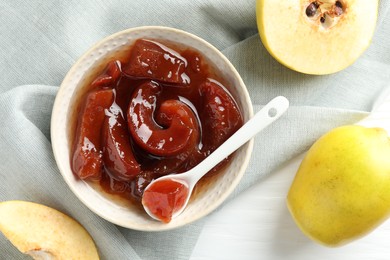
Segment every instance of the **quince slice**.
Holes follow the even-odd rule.
[[[52,208],[43,205],[25,201],[6,201],[0,203],[0,230],[11,243],[21,252],[29,255],[35,259],[99,259],[98,253],[94,243],[91,237],[88,233],[80,224],[70,217]]]

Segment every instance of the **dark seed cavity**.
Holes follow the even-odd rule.
[[[309,17],[313,17],[316,13],[319,6],[318,3],[314,2],[311,3],[311,5],[310,3],[306,9],[306,15]]]
[[[342,8],[343,7],[341,2],[340,1],[336,1],[335,6],[336,4],[336,7]]]
[[[305,10],[306,16],[311,19],[307,20],[313,23],[318,26],[319,25],[324,29],[328,29],[332,27],[339,22],[341,16],[345,15],[347,8],[345,5],[345,0],[339,0],[331,1],[334,3],[330,5],[330,1],[318,0],[308,0],[310,1]]]
[[[343,10],[343,6],[341,2],[340,1],[336,1],[335,5],[335,9],[333,10],[335,10],[335,14],[338,16],[342,15],[344,11]]]

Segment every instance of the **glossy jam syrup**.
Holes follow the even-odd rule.
[[[179,182],[174,181],[167,179],[169,180],[165,180],[154,182],[144,193],[142,201],[142,204],[149,209],[151,213],[164,223],[169,223],[171,220],[174,213],[181,209],[186,201],[189,191],[187,186]]]
[[[207,65],[201,53],[186,47],[165,42],[142,39],[135,42],[126,58],[109,62],[105,70],[96,76],[88,91],[83,98],[75,132],[72,165],[73,172],[82,179],[91,180],[98,180],[102,188],[108,193],[117,194],[132,200],[139,201],[146,186],[154,179],[167,174],[187,171],[199,163],[243,125],[241,113],[235,101],[223,84],[224,80],[218,77],[218,73]],[[223,163],[210,172],[216,172],[225,164]],[[93,95],[99,97],[93,102],[89,101]],[[93,147],[92,153],[82,147]],[[109,94],[112,100],[107,102]]]

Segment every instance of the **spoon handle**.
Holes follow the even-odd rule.
[[[289,102],[284,96],[279,96],[271,100],[268,104],[267,104],[258,112],[226,141],[220,146],[211,154],[207,157],[199,164],[191,170],[192,173],[188,176],[195,182],[199,180],[203,175],[236,150],[248,141],[259,132],[276,120],[287,110],[289,106]]]

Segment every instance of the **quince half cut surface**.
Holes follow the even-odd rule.
[[[258,28],[262,42],[270,54],[281,63],[291,69],[302,73],[320,75],[335,73],[354,63],[370,44],[374,33],[377,19],[378,0],[324,0],[320,1],[306,0],[257,0],[256,12]]]
[[[24,201],[6,201],[0,203],[0,230],[9,241],[21,252],[29,255],[34,259],[99,259],[98,252],[92,239],[86,230],[76,221],[70,217],[52,208],[40,204]]]

